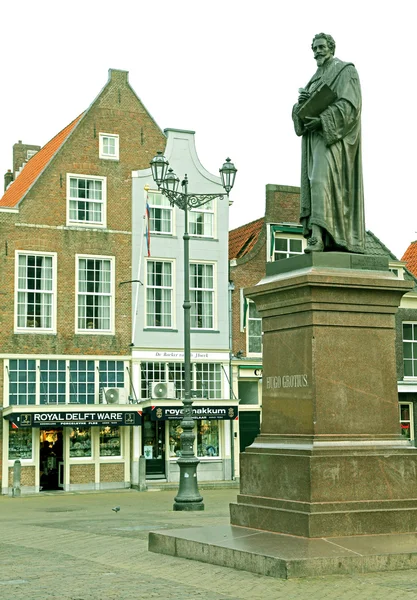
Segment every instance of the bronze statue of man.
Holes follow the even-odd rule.
[[[302,158],[300,219],[308,244],[305,252],[340,251],[363,253],[365,237],[361,147],[361,92],[358,74],[353,64],[344,62],[334,57],[335,43],[330,35],[320,33],[313,38],[312,48],[318,69],[305,87],[300,89],[298,101],[293,110],[293,121],[296,134],[302,137]]]

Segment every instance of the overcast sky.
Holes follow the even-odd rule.
[[[161,128],[195,129],[197,151],[204,166],[216,175],[226,156],[230,156],[238,169],[236,184],[232,193],[231,228],[264,216],[265,184],[299,185],[301,145],[292,128],[291,109],[298,96],[297,89],[305,84],[316,69],[310,46],[314,33],[329,33],[336,39],[336,57],[355,63],[361,80],[363,99],[362,128],[366,225],[400,258],[411,241],[417,239],[417,186],[414,179],[417,169],[415,110],[417,82],[414,0],[368,2],[363,1],[259,0],[199,0],[120,1],[74,0],[69,3],[21,0],[17,3],[8,2],[2,6],[2,32],[0,38],[0,60],[3,83],[0,98],[0,167],[2,174],[12,167],[12,147],[15,142],[43,145],[93,102],[107,80],[109,67],[129,71],[129,82]]]

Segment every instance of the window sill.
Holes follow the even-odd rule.
[[[105,335],[110,336],[114,336],[116,332],[112,331],[105,331],[90,329],[92,330],[79,330],[74,333],[77,335],[97,335],[101,336]]]
[[[145,327],[147,328],[143,328],[143,331],[162,332],[178,332],[178,329],[171,328],[155,327]]]
[[[216,334],[220,333],[220,330],[211,329],[195,328],[191,328],[191,332],[194,333],[201,333]]]
[[[30,335],[34,334],[39,335],[57,335],[57,331],[55,330],[49,330],[37,328],[28,328],[26,329],[16,330],[15,329],[14,334],[19,335]]]

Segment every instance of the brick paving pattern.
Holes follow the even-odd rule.
[[[229,523],[228,504],[236,499],[237,489],[203,490],[206,509],[203,513],[172,512],[174,492],[170,490],[140,493],[133,490],[74,494],[48,493],[20,498],[0,497],[0,600],[118,600],[164,598],[168,600],[190,599],[221,600],[397,600],[417,599],[417,570],[345,576],[317,577],[285,581],[217,566],[150,553],[147,549],[148,531],[195,526],[207,526]],[[121,507],[119,513],[110,510],[117,505]]]

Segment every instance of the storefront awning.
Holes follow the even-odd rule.
[[[238,418],[238,406],[194,406],[192,408],[193,413],[192,415],[194,420],[233,420]],[[172,420],[181,420],[183,417],[183,406],[151,406],[144,410],[144,412],[150,413],[152,421]]]
[[[114,409],[102,410],[79,409],[75,411],[58,410],[54,412],[50,411],[24,412],[11,412],[3,417],[9,420],[14,428],[43,427],[58,427],[67,426],[71,427],[86,426],[100,426],[104,425],[115,426],[134,426],[141,425],[142,421],[142,411],[135,410],[127,411],[122,411]]]

